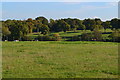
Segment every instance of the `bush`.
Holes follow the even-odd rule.
[[[120,42],[120,31],[115,30],[113,33],[112,32],[110,36],[109,36],[111,39],[111,41],[116,42]]]
[[[95,39],[97,41],[101,41],[102,39],[102,33],[98,30],[94,30],[93,35],[93,39]]]
[[[57,33],[52,35],[52,40],[55,41],[60,41],[61,39],[60,35]]]
[[[102,33],[100,31],[96,30],[94,30],[93,33],[83,33],[81,36],[81,40],[90,41],[101,41],[102,39]]]
[[[86,41],[91,41],[93,38],[93,34],[91,33],[83,33],[81,36],[81,40]]]

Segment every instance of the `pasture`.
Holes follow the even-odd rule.
[[[29,41],[23,42],[25,41],[21,41],[19,42],[2,42],[2,46],[3,64],[3,78],[117,78],[118,76],[118,43],[108,42],[92,42],[86,41],[88,42],[82,41],[76,41],[72,42],[62,41]]]

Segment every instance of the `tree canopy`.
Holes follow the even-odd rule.
[[[99,18],[91,19],[90,18],[82,20],[76,18],[72,19],[73,18],[60,19],[56,20],[52,19],[48,20],[48,19],[42,16],[36,18],[35,19],[29,18],[26,20],[11,20],[1,21],[2,23],[2,34],[4,35],[2,35],[6,40],[6,36],[9,40],[12,40],[19,39],[19,40],[26,36],[27,34],[35,32],[39,32],[44,35],[45,35],[51,32],[57,32],[64,31],[62,32],[72,31],[76,32],[76,30],[90,30],[92,31],[100,29],[105,29],[103,30],[110,29],[119,29],[120,27],[120,19],[115,18],[111,20],[107,21],[103,21],[100,19]]]

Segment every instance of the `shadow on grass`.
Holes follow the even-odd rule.
[[[78,32],[66,32],[69,33],[80,33]]]
[[[113,32],[104,32],[101,34],[111,34]]]

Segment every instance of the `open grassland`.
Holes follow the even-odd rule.
[[[49,41],[44,42],[40,41],[36,41],[26,42],[22,41],[20,42],[3,42],[3,48],[2,46],[3,52],[3,78],[117,78],[118,76],[118,43],[106,42],[84,42],[80,41],[72,42],[67,42],[63,41],[59,42]]]

